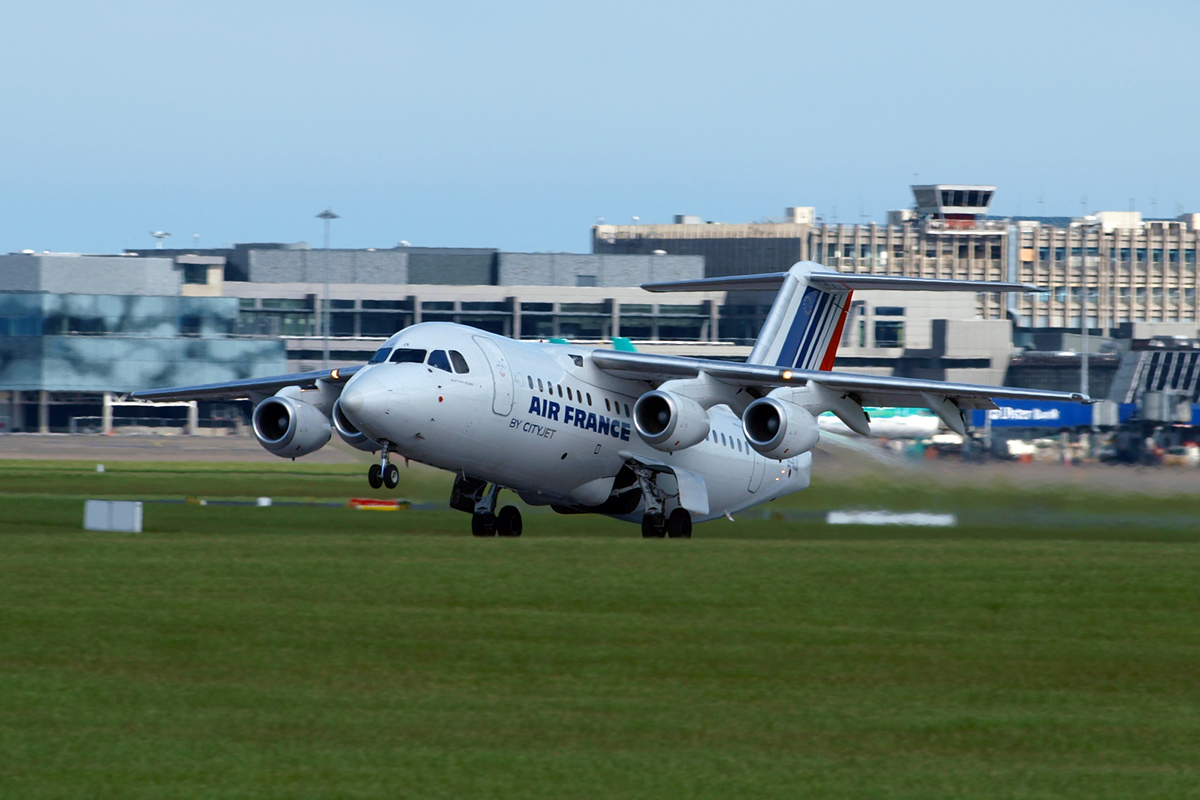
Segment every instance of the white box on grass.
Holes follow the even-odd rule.
[[[142,532],[143,512],[143,503],[139,501],[119,501],[87,500],[85,503],[84,530],[132,532]]]

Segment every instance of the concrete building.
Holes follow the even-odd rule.
[[[1011,319],[1018,328],[1080,328],[1085,310],[1089,326],[1106,332],[1128,323],[1155,323],[1160,334],[1196,335],[1200,299],[1197,295],[1197,234],[1200,215],[1187,213],[1174,220],[1143,220],[1139,212],[1104,212],[1082,217],[1020,217],[1000,219],[988,215],[996,187],[942,184],[913,186],[914,208],[890,213],[888,223],[840,224],[797,222],[795,217],[749,224],[689,223],[626,226],[598,225],[593,228],[593,250],[598,253],[688,252],[705,255],[707,276],[780,271],[799,259],[811,259],[845,272],[982,280],[1021,280],[1050,288],[1049,296],[978,294],[975,312],[982,319]]]

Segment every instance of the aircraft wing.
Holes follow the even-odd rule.
[[[905,378],[876,376],[830,371],[791,369],[768,365],[759,365],[651,354],[596,350],[591,353],[592,363],[603,371],[621,378],[646,381],[656,385],[671,380],[695,378],[702,372],[714,379],[738,387],[759,387],[767,391],[779,387],[802,387],[811,382],[852,397],[861,407],[929,407],[931,398],[945,398],[961,409],[994,409],[994,399],[1091,402],[1087,396],[1080,394]]]
[[[228,400],[247,399],[254,395],[269,396],[288,386],[307,388],[315,387],[317,380],[336,386],[342,385],[362,367],[355,367],[321,370],[278,376],[238,380],[227,382],[135,392],[131,395],[134,399],[152,401]]]

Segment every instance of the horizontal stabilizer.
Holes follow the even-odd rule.
[[[862,290],[940,291],[996,292],[1042,292],[1049,291],[1033,284],[991,281],[948,280],[877,275],[839,273],[811,262],[802,262],[813,269],[807,275],[808,284],[818,289],[847,291]],[[790,273],[787,272],[700,279],[696,280],[643,284],[641,288],[654,292],[712,291],[777,291]]]

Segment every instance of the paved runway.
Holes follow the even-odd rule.
[[[1189,494],[1200,491],[1200,470],[1192,468],[1144,468],[1096,464],[1069,466],[1053,463],[1024,464],[999,461],[972,464],[950,459],[918,462],[881,452],[871,454],[822,444],[814,456],[814,475],[817,481],[909,480],[927,481],[946,486],[964,485],[1005,484],[1022,487],[1053,485],[1069,490],[1072,485],[1093,489],[1101,486],[1116,493]],[[280,464],[280,460],[263,449],[251,435],[232,436],[45,434],[0,434],[0,459],[48,459],[97,461],[230,461]],[[305,463],[333,463],[369,465],[375,457],[347,446],[336,437],[325,447],[301,460]]]

